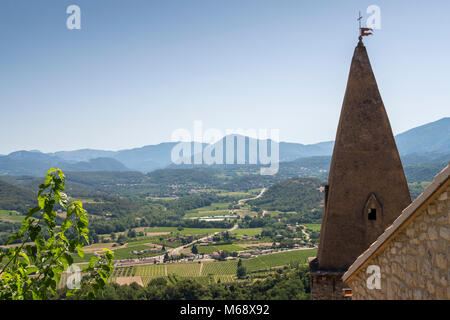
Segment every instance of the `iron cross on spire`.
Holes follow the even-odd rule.
[[[359,16],[357,20],[358,20],[359,24],[359,29],[361,29],[361,21],[363,17],[361,15],[361,11],[359,11]]]
[[[361,11],[359,11],[359,16],[357,20],[358,20],[359,24],[360,35],[359,36],[359,40],[362,41],[362,37],[366,36],[373,35],[373,33],[369,32],[374,30],[371,28],[363,28],[361,24],[361,21],[363,17],[361,15]]]

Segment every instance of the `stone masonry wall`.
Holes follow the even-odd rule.
[[[450,254],[450,186],[446,191],[441,193],[436,200],[423,209],[418,216],[414,217],[412,222],[395,237],[382,252],[369,261],[369,265],[378,265],[381,270],[381,289],[367,289],[366,279],[371,275],[366,273],[366,268],[362,269],[348,284],[352,289],[353,294],[352,299],[358,300],[363,299],[450,299],[450,291],[448,258]]]
[[[311,300],[349,300],[349,298],[345,298],[343,294],[343,289],[348,287],[341,279],[343,274],[311,274]]]

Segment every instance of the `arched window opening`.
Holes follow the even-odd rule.
[[[376,219],[376,211],[378,211],[374,208],[369,208],[368,211],[368,220],[375,221]]]

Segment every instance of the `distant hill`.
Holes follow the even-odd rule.
[[[156,145],[152,145],[136,148],[117,151],[111,151],[88,149],[84,149],[72,151],[61,151],[47,154],[36,151],[18,151],[5,156],[0,156],[0,175],[27,175],[42,176],[49,167],[56,166],[71,171],[120,171],[131,170],[146,173],[171,166],[178,167],[172,163],[171,157],[172,149],[178,142],[168,142]],[[396,140],[399,151],[404,161],[418,163],[434,161],[438,161],[440,157],[448,160],[447,156],[450,152],[450,118],[448,117],[409,130],[396,136]],[[298,143],[282,142],[278,144],[280,162],[289,162],[297,159],[326,156],[331,156],[334,145],[332,141],[307,145]],[[252,138],[235,135],[231,135],[217,142],[209,148],[223,144],[223,156],[224,164],[227,157],[226,142],[228,138],[234,142],[234,159],[237,159],[237,140],[242,137],[245,145],[245,163],[249,163],[249,145],[258,145],[258,141]],[[202,150],[209,145],[203,144]],[[269,140],[271,144],[275,142]],[[186,166],[177,166],[181,168]]]
[[[10,184],[0,180],[0,209],[5,210],[15,210],[25,214],[27,210],[37,205],[36,197],[32,191],[21,188]]]
[[[125,150],[117,151],[112,157],[117,160],[121,162],[128,167],[134,170],[144,172],[148,172],[168,166],[171,162],[171,154],[172,148],[178,143],[174,142],[168,142],[155,145],[145,146],[141,148],[137,148]]]
[[[445,167],[449,162],[450,158],[450,154],[437,154],[417,153],[415,154],[401,157],[402,162],[407,181],[410,183],[426,181],[432,181],[435,175]],[[321,157],[313,157],[301,158],[293,161],[280,163],[280,174],[286,177],[292,177],[296,176],[305,177],[316,177],[327,181],[329,168],[331,163],[331,156],[323,156]]]
[[[295,212],[304,214],[304,218],[315,219],[321,219],[321,212],[320,208],[323,200],[323,193],[320,192],[321,181],[319,179],[309,178],[292,178],[272,185],[260,198],[248,201],[246,202],[250,205],[264,210],[270,211]]]
[[[396,141],[400,154],[403,155],[414,153],[434,152],[443,153],[450,153],[450,116],[437,121],[426,124],[409,130],[396,136]]]
[[[109,151],[90,149],[79,149],[81,150],[69,151],[62,151],[51,154],[63,160],[68,161],[86,161],[97,158],[112,158],[115,153],[114,151]]]
[[[117,160],[110,158],[99,158],[76,162],[72,161],[65,161],[55,155],[32,151],[18,151],[5,156],[0,157],[0,175],[21,175],[44,176],[48,169],[52,167],[59,168],[66,171],[128,171],[131,170]]]
[[[67,171],[130,171],[127,167],[120,162],[114,159],[110,158],[96,158],[85,161],[81,161],[73,164],[69,163],[64,163],[59,166],[62,170]]]

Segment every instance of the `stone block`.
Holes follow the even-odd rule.
[[[447,271],[448,271],[448,262],[446,256],[444,254],[438,253],[435,257],[436,261],[436,265],[441,269]]]
[[[450,235],[449,228],[445,227],[440,227],[439,229],[439,233],[440,237],[447,241],[450,241]]]
[[[429,240],[437,240],[438,238],[438,234],[435,226],[434,225],[430,225],[428,228],[428,236]]]

